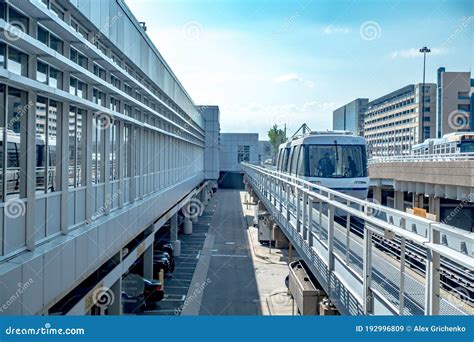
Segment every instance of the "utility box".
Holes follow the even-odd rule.
[[[337,315],[339,314],[336,308],[330,301],[328,298],[325,298],[321,301],[320,306],[320,315],[323,316],[332,316]]]
[[[326,295],[324,291],[317,288],[310,278],[306,270],[299,260],[289,264],[289,290],[294,299],[299,312],[302,315],[319,315],[319,304]]]
[[[289,241],[279,226],[275,225],[273,236],[273,240],[275,243],[275,248],[281,249],[285,249],[289,247]]]
[[[264,212],[260,214],[259,213],[258,228],[258,232],[259,242],[262,243],[266,243],[271,241],[272,237],[272,233],[273,221],[270,216],[268,212]]]

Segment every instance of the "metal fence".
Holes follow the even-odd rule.
[[[449,226],[346,195],[288,175],[250,164],[242,164],[246,182],[275,220],[275,224],[280,227],[326,291],[332,301],[342,314],[383,314],[402,315],[473,314],[472,304],[474,252],[474,234]],[[464,279],[453,282],[447,280],[446,276],[449,272]]]
[[[444,153],[442,154],[433,154],[411,155],[387,156],[374,157],[369,159],[368,163],[371,164],[383,163],[400,162],[433,162],[456,161],[469,161],[474,160],[474,153]]]

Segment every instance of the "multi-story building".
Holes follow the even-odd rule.
[[[470,72],[447,72],[444,67],[439,67],[437,75],[437,108],[436,127],[437,137],[441,137],[445,134],[453,132],[464,132],[473,130],[474,126],[471,103],[472,90],[471,89],[471,83],[474,82]]]
[[[350,131],[359,136],[363,136],[364,128],[364,119],[365,111],[367,110],[368,100],[367,98],[359,98],[333,111],[333,130],[343,130]]]
[[[203,116],[123,0],[0,1],[0,192],[0,305],[4,304],[0,314],[15,315],[72,313],[77,314],[96,314],[100,311],[90,296],[97,283],[110,287],[118,300],[108,313],[120,314],[121,276],[134,261],[144,253],[153,256],[153,235],[170,217],[174,217],[185,199],[200,193],[207,182],[204,174],[205,130]],[[18,294],[19,284],[28,284],[28,290]],[[214,136],[219,126],[212,124]]]
[[[383,156],[390,155],[409,154],[413,145],[435,136],[436,94],[436,84],[425,83],[424,106],[422,104],[423,95],[421,91],[423,85],[419,84],[409,85],[369,102],[365,117],[364,135],[367,140],[368,150],[369,156]]]

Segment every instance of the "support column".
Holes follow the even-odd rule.
[[[429,213],[435,215],[436,215],[436,220],[439,221],[440,217],[440,198],[438,197],[430,196],[429,199]]]
[[[170,222],[171,226],[170,233],[170,237],[171,243],[173,247],[175,257],[180,256],[181,252],[181,242],[178,238],[178,213],[176,213],[171,217]]]
[[[394,193],[394,209],[402,211],[404,211],[404,192],[395,190]]]
[[[382,188],[377,186],[373,188],[373,201],[378,204],[381,204],[382,202]]]
[[[122,305],[121,300],[122,300],[121,296],[122,288],[122,277],[119,277],[119,278],[110,289],[110,290],[113,295],[113,299],[114,299],[108,308],[108,315],[122,315]]]
[[[153,244],[151,244],[145,251],[143,254],[144,264],[143,277],[147,279],[153,279]]]
[[[193,230],[193,224],[190,218],[186,217],[184,218],[184,222],[183,233],[187,235],[188,235],[192,234]]]

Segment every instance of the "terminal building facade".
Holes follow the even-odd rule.
[[[365,114],[364,135],[367,141],[367,148],[369,157],[409,154],[412,146],[421,142],[428,138],[434,137],[435,133],[436,103],[436,84],[425,83],[424,106],[422,104],[423,95],[421,91],[423,84],[417,84],[409,85],[369,102],[367,110]]]
[[[333,130],[339,130],[350,131],[359,136],[364,136],[364,118],[368,103],[368,98],[358,98],[343,106],[337,109],[333,113]]]
[[[39,0],[0,1],[0,126],[2,131],[0,156],[0,303],[9,303],[0,313],[11,315],[51,314],[71,312],[77,314],[91,313],[92,305],[86,294],[77,295],[80,284],[96,274],[106,274],[105,278],[93,280],[111,286],[120,299],[120,278],[125,267],[148,248],[154,232],[178,211],[183,199],[198,194],[219,171],[212,157],[205,171],[204,160],[207,152],[217,155],[218,137],[218,115],[209,114],[210,138],[206,140],[205,115],[199,110],[123,0],[73,0],[69,1]],[[28,289],[15,300],[11,299],[20,284],[30,283]],[[139,251],[132,252],[132,241],[139,241]],[[65,312],[59,308],[66,302],[71,303]]]
[[[472,89],[474,83],[474,79],[471,79],[471,72],[448,72],[444,67],[438,68],[437,81],[437,128],[437,138],[441,138],[443,135],[454,132],[469,132],[474,130],[474,124],[472,116],[472,106],[471,102],[474,97]]]

